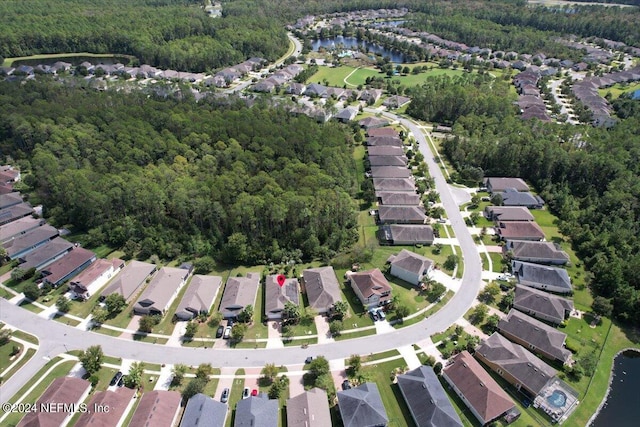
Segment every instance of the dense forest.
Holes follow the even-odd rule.
[[[203,2],[198,0],[112,0],[107,2],[96,0],[59,0],[55,2],[43,2],[39,0],[1,0],[0,7],[0,57],[16,57],[44,53],[82,52],[127,54],[136,56],[140,62],[156,66],[184,71],[202,72],[241,62],[251,56],[256,56],[274,60],[286,51],[288,43],[282,24],[273,19],[253,13],[212,19],[202,9]]]
[[[613,300],[615,314],[621,319],[640,325],[640,196],[640,101],[625,97],[614,103],[615,108],[627,117],[610,130],[587,127],[583,129],[536,121],[523,121],[512,114],[501,118],[472,114],[460,117],[454,126],[456,137],[446,141],[443,146],[446,155],[459,171],[481,169],[485,176],[520,176],[534,184],[550,207],[560,218],[559,229],[567,235],[590,273],[589,285],[596,294]]]
[[[142,93],[87,92],[40,79],[23,85],[0,83],[0,103],[4,106],[0,119],[0,147],[2,154],[12,156],[25,171],[32,169],[24,178],[25,185],[34,189],[34,202],[43,203],[47,219],[56,226],[71,224],[88,234],[86,243],[93,245],[105,244],[123,248],[128,255],[146,258],[154,254],[163,258],[211,256],[232,263],[278,261],[290,257],[309,259],[315,257],[328,258],[357,240],[355,208],[353,198],[357,188],[351,145],[353,141],[351,129],[338,124],[320,125],[305,116],[293,117],[285,111],[257,104],[248,109],[241,101],[229,105],[203,104],[185,100],[155,99]]]

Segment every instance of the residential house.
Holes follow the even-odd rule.
[[[279,409],[279,404],[277,399],[269,399],[267,395],[263,393],[258,396],[251,396],[238,402],[236,407],[234,427],[272,427],[278,425]]]
[[[162,267],[154,277],[138,299],[133,308],[134,313],[140,315],[145,315],[149,314],[156,315],[164,315],[171,304],[174,301],[183,285],[185,284],[189,276],[189,271],[181,268],[166,267]]]
[[[5,208],[23,203],[23,199],[19,192],[12,192],[4,194],[0,194],[0,209],[5,209]]]
[[[501,319],[498,324],[498,329],[500,333],[509,339],[523,346],[529,350],[550,360],[556,360],[567,364],[571,358],[571,352],[564,347],[566,338],[566,334],[544,323],[514,309],[511,309],[506,318]]]
[[[77,409],[77,411],[71,410],[47,411],[41,410],[29,411],[18,424],[18,427],[49,426],[63,427],[67,426],[73,416],[77,412],[79,412],[79,406],[85,399],[88,395],[91,389],[91,383],[85,380],[78,378],[65,376],[54,379],[37,401],[35,406],[39,409],[48,405],[65,405],[65,407],[72,409]]]
[[[376,103],[381,97],[383,92],[381,89],[367,89],[362,91],[358,99],[366,102],[367,104],[372,105]]]
[[[383,105],[389,109],[395,109],[400,108],[408,104],[411,100],[411,98],[399,95],[392,95],[387,98],[383,103]]]
[[[21,202],[21,203],[10,206],[0,210],[0,226],[4,225],[24,217],[32,215],[34,212],[32,206],[25,202]]]
[[[408,159],[404,156],[378,156],[368,157],[367,161],[372,168],[382,166],[401,167],[407,170],[407,165]]]
[[[409,192],[381,192],[377,194],[378,203],[383,205],[400,206],[418,206],[420,203],[420,197],[418,194]]]
[[[286,303],[290,302],[298,306],[300,305],[300,301],[299,284],[297,278],[286,279],[282,286],[279,285],[277,281],[277,275],[267,275],[265,282],[265,308],[264,306],[265,316],[270,320],[278,320],[282,319],[282,313]]]
[[[371,382],[366,382],[357,387],[346,390],[340,391],[337,394],[339,408],[344,427],[384,427],[388,425],[389,421],[381,396],[376,384]]]
[[[16,220],[7,224],[0,226],[0,243],[4,244],[5,243],[16,237],[24,234],[45,224],[45,220],[40,218],[33,218],[32,216],[28,216]]]
[[[558,325],[568,318],[574,307],[573,302],[565,298],[526,286],[516,285],[513,303],[514,308],[530,316]]]
[[[172,427],[176,424],[182,398],[180,394],[176,391],[154,390],[143,394],[128,426],[129,427]]]
[[[515,260],[540,264],[561,265],[566,265],[569,261],[569,255],[561,249],[558,244],[551,242],[545,242],[518,240],[507,240],[503,248],[503,255],[508,255]]]
[[[358,113],[358,109],[354,107],[347,107],[343,109],[334,117],[339,121],[345,123],[352,121],[357,115]]]
[[[127,302],[131,301],[145,282],[147,278],[155,272],[157,267],[153,264],[132,260],[120,272],[101,294],[102,296],[106,297],[114,293],[116,293],[124,297]]]
[[[366,142],[367,146],[371,147],[378,146],[386,146],[397,147],[402,148],[404,145],[402,141],[399,137],[395,136],[376,136],[374,137],[367,137]]]
[[[93,252],[78,246],[75,246],[65,255],[42,269],[43,281],[55,287],[56,287],[77,274],[86,268],[96,260],[96,254]]]
[[[134,396],[136,391],[127,387],[120,387],[113,391],[108,390],[96,392],[86,406],[92,409],[82,413],[74,427],[106,427],[122,425],[127,414],[135,402]],[[96,407],[108,408],[108,410],[102,411],[95,411]]]
[[[374,128],[381,128],[387,126],[390,122],[386,119],[379,118],[370,116],[362,119],[358,121],[358,125],[363,128],[367,130]]]
[[[267,93],[273,92],[276,86],[276,84],[268,79],[264,79],[257,83],[253,86],[253,90],[256,92]]]
[[[519,284],[551,292],[564,294],[568,294],[572,292],[572,287],[570,277],[565,269],[554,267],[518,261],[512,261],[512,271],[516,278]]]
[[[222,277],[218,276],[198,275],[194,275],[176,310],[175,315],[178,320],[190,320],[201,314],[208,315],[215,300],[222,283]]]
[[[378,222],[381,224],[423,224],[427,218],[422,207],[416,206],[388,206],[382,205],[378,207]]]
[[[104,259],[98,259],[89,266],[83,271],[70,281],[69,290],[76,298],[83,299],[88,299],[107,283],[113,277],[125,267],[125,261],[115,258],[110,260]]]
[[[399,135],[398,131],[391,127],[380,127],[376,128],[368,128],[365,134],[369,137],[389,136],[392,137],[399,137]]]
[[[315,387],[307,391],[294,397],[288,399],[286,403],[287,425],[289,426],[322,427],[331,426],[332,424],[328,401],[327,393],[319,388]]]
[[[375,167],[371,167],[371,174],[373,178],[407,178],[411,177],[411,173],[408,168],[404,167],[390,166],[379,166]]]
[[[255,301],[260,283],[260,273],[247,273],[247,277],[230,277],[227,281],[220,306],[220,311],[225,319],[236,318],[239,313],[243,311],[246,306],[251,305],[255,307]]]
[[[544,232],[538,224],[532,221],[508,221],[506,222],[498,222],[498,224],[495,228],[497,234],[501,240],[516,240],[539,241],[543,240],[545,236]]]
[[[313,268],[303,270],[303,278],[304,292],[306,293],[309,307],[313,308],[317,313],[322,314],[329,312],[333,307],[335,303],[342,300],[342,294],[339,283],[334,270],[330,265],[325,267]]]
[[[19,235],[8,241],[2,245],[5,249],[8,257],[13,260],[18,258],[43,245],[58,235],[58,229],[46,224],[33,229],[23,234]]]
[[[503,192],[507,189],[511,188],[517,191],[527,192],[531,190],[528,185],[521,178],[503,177],[488,177],[484,179],[484,184],[490,194]]]
[[[390,274],[416,286],[419,286],[423,277],[428,276],[432,270],[434,265],[433,261],[425,257],[410,251],[404,249],[396,255],[391,255],[386,262],[390,263]]]
[[[284,91],[288,94],[297,95],[301,95],[304,93],[306,89],[306,85],[302,83],[291,83]]]
[[[392,224],[381,226],[377,233],[378,238],[381,244],[396,245],[431,245],[434,241],[434,233],[432,227],[428,225],[398,225]]]
[[[39,270],[45,267],[66,255],[74,246],[73,244],[59,237],[56,237],[26,254],[25,254],[18,258],[20,263],[19,267],[25,270],[32,268]]]
[[[442,372],[443,377],[482,425],[486,424],[501,417],[510,411],[514,409],[515,405],[511,399],[495,380],[491,377],[471,355],[465,350],[452,358]]]
[[[306,96],[313,97],[321,97],[326,93],[327,89],[327,87],[316,83],[312,83],[308,85],[307,86],[305,92],[304,92]]]
[[[525,392],[530,398],[535,398],[556,375],[557,371],[520,345],[513,343],[495,331],[491,336],[482,341],[481,345],[476,349],[475,356],[477,358],[521,392]]]
[[[347,272],[347,278],[356,295],[360,299],[366,311],[371,307],[377,307],[388,303],[391,299],[392,288],[383,274],[378,268],[361,272]]]
[[[447,396],[445,391],[433,370],[430,366],[423,365],[404,374],[397,376],[397,383],[400,390],[415,423],[416,427],[462,427],[463,425],[458,415]]]
[[[384,191],[406,191],[414,193],[416,192],[415,184],[411,179],[407,178],[373,178],[374,188],[376,193]]]
[[[228,410],[227,404],[219,402],[202,393],[198,393],[191,397],[187,403],[180,423],[180,427],[224,427],[226,421]]]
[[[504,190],[504,192],[493,193],[498,194],[502,197],[502,206],[521,206],[526,207],[532,209],[539,209],[543,207],[545,203],[543,199],[538,196],[533,194],[529,192],[520,192],[513,188],[509,188]]]
[[[371,146],[367,147],[367,152],[369,159],[376,156],[404,156],[404,151],[402,147],[396,146],[384,146]]]
[[[535,219],[527,207],[513,206],[487,206],[484,210],[484,216],[489,220],[498,222],[517,221],[532,221]]]
[[[10,165],[4,165],[0,167],[0,183],[5,184],[17,182],[21,180],[21,174],[20,170]]]

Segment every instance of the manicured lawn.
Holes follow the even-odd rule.
[[[506,267],[507,267],[507,264],[505,260],[500,253],[490,252],[489,251],[489,255],[491,259],[493,268],[492,272],[503,272]]]
[[[138,341],[155,344],[163,345],[167,343],[168,339],[155,337],[146,335],[147,334],[137,334],[133,335],[133,341]]]
[[[374,328],[369,328],[371,329],[360,330],[355,332],[349,333],[343,333],[340,335],[335,337],[335,341],[339,341],[347,339],[351,339],[365,336],[374,335],[376,334],[376,329]]]
[[[316,83],[325,84],[325,80],[327,81],[329,86],[342,87],[345,85],[344,78],[356,69],[354,67],[344,66],[337,67],[319,66],[318,68],[318,72],[309,78],[307,81],[308,84],[312,83]]]
[[[35,336],[31,335],[19,330],[15,330],[12,332],[12,336],[26,341],[36,345],[40,343],[38,340]]]
[[[25,354],[15,366],[10,370],[3,375],[3,381],[5,381],[11,377],[16,372],[25,364],[29,361],[32,356],[36,353],[36,350],[32,348],[28,348]],[[3,366],[9,366],[10,362],[2,365]]]
[[[391,294],[395,297],[398,297],[399,303],[400,305],[408,307],[411,314],[430,305],[430,303],[426,298],[426,297],[418,288],[403,280],[389,275],[385,275],[393,289]]]
[[[391,373],[397,368],[405,368],[405,361],[402,359],[362,367],[362,372],[369,381],[375,382],[379,390],[389,421],[389,426],[400,427],[406,427],[414,425],[412,418],[404,399],[397,384],[392,383],[391,378]]]
[[[605,97],[609,92],[612,96],[612,100],[617,98],[624,93],[629,93],[634,91],[640,89],[640,82],[634,82],[632,83],[618,83],[612,86],[607,88],[599,89],[598,92],[600,96]]]
[[[317,330],[313,319],[302,319],[298,324],[290,326],[294,332],[294,336],[298,336],[317,335]]]
[[[241,341],[243,342],[236,343],[232,345],[232,348],[244,348],[251,349],[266,348],[266,342],[253,342]]]
[[[317,344],[318,342],[317,337],[312,337],[314,338],[310,338],[291,340],[283,340],[284,344],[286,347],[290,347],[306,345],[310,345]]]
[[[77,320],[72,318],[67,317],[63,315],[54,315],[53,320],[57,321],[64,324],[71,326],[76,326],[80,324],[80,321]]]
[[[17,342],[10,340],[9,342],[1,346],[0,347],[0,361],[2,362],[0,366],[2,366],[1,370],[10,365],[20,354],[23,350],[23,345]],[[14,346],[18,348],[19,350],[17,354],[13,356],[9,356],[13,351]]]
[[[34,313],[39,313],[43,311],[44,310],[25,299],[21,302],[19,306]]]
[[[71,300],[71,307],[68,313],[79,317],[86,318],[90,314],[98,302],[99,296],[100,298],[100,293],[96,293],[87,300]]]
[[[393,349],[384,352],[372,354],[367,356],[368,355],[363,355],[362,360],[363,363],[368,362],[377,361],[375,360],[380,360],[392,357],[399,356],[400,354],[397,349]]]

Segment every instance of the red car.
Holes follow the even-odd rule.
[[[251,396],[258,396],[258,391],[257,389],[253,389],[251,393]]]

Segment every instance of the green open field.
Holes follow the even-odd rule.
[[[618,83],[610,87],[606,88],[599,89],[598,92],[600,96],[605,97],[609,92],[614,100],[624,93],[630,93],[636,90],[640,89],[640,82],[634,82],[632,83]]]

